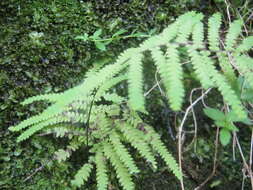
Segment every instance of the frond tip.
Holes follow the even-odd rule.
[[[93,167],[94,166],[88,163],[86,165],[85,163],[81,169],[79,169],[79,170],[72,181],[71,182],[72,185],[79,187],[81,187],[81,185],[83,185],[85,181],[87,181],[89,176],[90,176],[91,171]]]
[[[142,68],[143,70],[142,64],[143,54],[139,53],[138,52],[135,56],[130,59],[129,64],[128,81],[129,85],[128,89],[129,93],[129,101],[130,105],[134,110],[139,111],[145,112],[145,105],[143,89],[143,83]]]

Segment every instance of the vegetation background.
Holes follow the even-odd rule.
[[[89,1],[67,0],[2,0],[0,4],[0,124],[0,189],[57,189],[72,189],[69,183],[86,153],[80,152],[69,161],[61,164],[52,160],[55,151],[64,144],[64,140],[56,141],[51,137],[36,137],[20,144],[16,143],[16,134],[10,132],[7,128],[42,110],[45,105],[39,104],[27,107],[22,107],[19,102],[30,96],[52,92],[60,92],[76,85],[81,82],[86,71],[93,66],[94,62],[106,63],[114,60],[119,53],[130,47],[134,47],[146,37],[159,32],[180,15],[190,10],[202,12],[207,16],[217,12],[221,12],[225,21],[224,28],[228,26],[230,19],[242,18],[247,24],[245,29],[252,35],[253,2],[249,0],[136,0],[94,0]],[[191,189],[204,181],[212,171],[215,131],[211,126],[212,122],[201,112],[201,108],[195,108],[198,116],[198,125],[203,128],[198,137],[198,146],[194,152],[191,146],[186,154],[184,171],[187,176],[186,188]],[[216,174],[204,189],[240,189],[244,181],[244,189],[250,189],[249,180],[243,180],[242,164],[238,153],[234,162],[232,156],[232,146],[219,148],[219,162]],[[155,174],[143,165],[142,176],[136,179],[137,189],[180,189],[173,176],[162,169]],[[159,113],[166,112],[166,105],[161,103],[152,109],[152,114],[149,120],[162,135],[163,139],[169,146],[170,151],[176,153],[176,144],[167,132],[165,117]],[[248,129],[240,131],[240,142],[246,154],[250,148],[250,133]],[[91,38],[99,29],[101,33],[99,37],[103,39],[111,39],[101,44],[95,43],[96,38]],[[76,39],[77,36],[86,34],[90,37],[85,41]],[[188,76],[189,82],[186,78],[187,88],[190,89],[195,85],[190,82],[192,76]],[[95,189],[94,181],[90,180],[88,189]],[[218,101],[215,92],[210,103]],[[148,101],[154,101],[156,93]],[[115,183],[114,189],[120,188]],[[192,120],[187,124],[191,127]],[[122,34],[116,33],[122,30]],[[148,75],[154,75],[151,71]]]

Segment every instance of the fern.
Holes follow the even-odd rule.
[[[184,93],[184,91],[182,81],[182,76],[183,74],[181,66],[179,60],[179,58],[176,45],[173,45],[167,49],[166,56],[162,54],[164,53],[159,49],[152,49],[151,53],[162,79],[164,84],[173,110],[180,110],[182,104]]]
[[[175,110],[180,110],[183,102],[184,93],[183,80],[182,81],[183,76],[183,72],[179,57],[179,53],[176,45],[172,45],[167,47],[166,56],[167,60],[167,64],[168,80],[167,78],[168,86],[168,96],[171,106],[172,109]]]
[[[206,66],[202,59],[202,57],[200,53],[194,48],[193,47],[189,47],[188,50],[189,55],[194,69],[198,79],[203,87],[204,88],[206,89],[210,87],[214,86],[214,84],[211,79],[212,77],[206,68]]]
[[[235,92],[239,92],[239,89],[237,83],[237,78],[232,65],[230,64],[229,59],[226,55],[225,53],[217,53],[219,62],[221,67],[224,74],[224,75],[231,86],[235,91]]]
[[[134,189],[134,184],[131,178],[130,174],[127,169],[120,160],[120,158],[116,155],[114,151],[113,150],[112,152],[113,148],[110,144],[106,143],[104,145],[104,152],[107,158],[110,160],[116,171],[118,179],[122,186],[125,190],[130,190]]]
[[[249,51],[253,46],[253,36],[252,36],[245,38],[242,42],[238,47],[236,50],[237,52],[241,53]]]
[[[146,40],[137,47],[125,50],[114,63],[96,67],[88,72],[81,84],[64,92],[35,96],[24,100],[23,105],[31,104],[36,101],[46,101],[51,104],[41,113],[31,117],[8,129],[14,132],[23,131],[17,139],[18,142],[24,141],[38,132],[53,133],[58,137],[68,137],[69,143],[65,149],[72,152],[84,147],[88,148],[89,161],[79,170],[72,181],[73,185],[80,187],[86,182],[94,167],[96,168],[97,189],[107,189],[109,181],[107,166],[111,164],[115,170],[117,178],[124,190],[134,190],[133,178],[140,172],[134,159],[135,152],[130,151],[129,147],[134,147],[153,169],[157,168],[156,156],[160,156],[169,168],[180,181],[183,176],[175,160],[161,140],[158,134],[138,116],[138,112],[147,113],[143,89],[146,82],[143,76],[144,67],[143,66],[144,56],[151,54],[152,61],[157,69],[162,81],[162,85],[165,89],[170,107],[175,111],[181,110],[184,103],[185,90],[183,85],[184,67],[183,60],[188,59],[186,71],[196,75],[196,79],[203,88],[216,88],[221,94],[225,102],[241,120],[248,116],[239,97],[240,93],[238,89],[237,80],[238,73],[253,87],[253,59],[246,54],[252,47],[253,37],[249,36],[242,40],[237,38],[241,35],[242,20],[233,21],[229,28],[224,42],[220,36],[221,14],[214,14],[208,21],[207,33],[204,32],[205,25],[202,21],[204,15],[194,12],[189,12],[177,18],[175,22],[171,24],[159,35],[153,36]],[[123,83],[127,80],[128,96],[123,96],[117,93],[115,86]],[[56,152],[63,161],[72,155],[65,151]]]
[[[235,111],[239,118],[245,118],[247,117],[242,105],[238,97],[235,92],[231,87],[224,76],[215,69],[214,66],[213,61],[208,57],[208,53],[206,52],[202,52],[203,56],[202,59],[205,63],[206,64],[206,68],[210,73],[211,77],[212,75],[212,80],[216,85],[221,93],[224,99],[232,108]]]
[[[98,150],[96,153],[95,160],[97,172],[96,171],[97,177],[96,176],[97,181],[98,185],[97,184],[97,189],[100,190],[107,190],[107,188],[109,180],[107,174],[107,170],[106,165],[105,158],[103,154],[103,151],[102,150]]]
[[[202,22],[198,22],[198,23],[194,25],[193,30],[192,38],[193,44],[194,49],[203,49],[205,48],[204,43],[204,24]]]
[[[153,129],[147,126],[145,126],[147,133],[146,137],[145,137],[148,142],[149,140],[152,147],[153,147],[155,151],[157,151],[160,156],[162,157],[166,164],[171,170],[178,179],[180,180],[182,179],[182,175],[178,169],[178,166],[175,160],[171,154],[168,151],[165,146],[160,139],[159,135],[153,131]]]
[[[237,56],[235,61],[239,71],[245,76],[246,81],[250,84],[251,88],[253,88],[253,59],[245,55],[240,55],[242,56]]]
[[[79,170],[72,181],[71,180],[72,185],[79,187],[84,184],[84,182],[88,180],[88,178],[90,175],[91,171],[93,167],[94,166],[88,163],[86,164],[84,164],[80,170],[79,168]]]
[[[186,13],[184,20],[184,21],[183,25],[182,23],[178,31],[179,34],[178,35],[176,39],[176,42],[180,43],[184,43],[188,42],[188,40],[190,36],[193,31],[194,26],[202,19],[203,15],[201,14],[197,14],[194,12],[190,12],[188,16]]]
[[[112,133],[110,136],[110,140],[116,153],[121,161],[122,162],[125,164],[131,174],[138,173],[139,173],[139,170],[135,164],[131,156],[128,152],[127,150],[121,142],[119,137],[116,133]]]
[[[153,168],[157,169],[157,163],[153,154],[151,148],[148,143],[143,140],[144,139],[144,135],[141,131],[131,127],[129,124],[127,124],[122,127],[123,126],[119,125],[119,130],[121,130],[126,138],[131,144],[134,147],[138,150],[141,155],[142,156],[149,162],[152,164]]]
[[[225,45],[225,49],[228,51],[232,51],[236,42],[236,40],[240,34],[241,33],[241,29],[243,22],[241,20],[237,20],[232,23],[231,24],[228,32],[226,36]]]
[[[219,30],[221,23],[221,15],[217,13],[215,14],[209,19],[208,24],[208,33],[209,49],[212,51],[218,51],[220,49],[219,46],[220,42],[218,41],[220,41],[219,34]]]
[[[129,64],[129,72],[128,76],[129,76],[128,80],[129,84],[129,96],[130,100],[129,102],[131,106],[134,110],[142,111],[145,112],[145,106],[143,92],[143,87],[142,67],[142,63],[143,55],[139,53],[130,59]]]
[[[104,94],[105,93],[112,88],[112,87],[125,80],[127,80],[127,75],[119,75],[121,76],[115,77],[105,82],[103,86],[100,88],[99,89],[96,94],[96,97],[100,97],[99,98],[103,96]]]
[[[36,101],[39,101],[46,100],[52,103],[56,102],[59,98],[60,96],[60,94],[48,94],[44,95],[41,95],[28,98],[20,104],[25,105],[30,104]]]

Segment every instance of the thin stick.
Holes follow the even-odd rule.
[[[45,168],[46,164],[47,166],[50,162],[51,161],[54,159],[52,159],[48,162],[47,162],[44,164],[43,164],[39,167],[35,169],[33,173],[26,177],[23,181],[24,182],[28,181],[30,179],[36,174],[40,171],[41,171]]]
[[[188,147],[192,147],[191,146],[194,142],[194,150],[196,153],[196,147],[197,143],[196,145],[197,133],[197,127],[198,129],[197,125],[197,121],[194,109],[192,106],[192,113],[194,124],[194,136],[191,142],[192,143],[189,143]],[[195,88],[191,91],[189,101],[190,99],[190,104],[194,103],[193,102],[192,97],[194,92],[198,90],[202,90],[202,88]]]
[[[241,146],[240,145],[239,141],[235,132],[234,131],[235,134],[236,142],[241,156],[243,161],[244,166],[250,176],[251,184],[252,190],[253,188],[253,179],[252,170],[247,163],[243,153],[242,150]]]
[[[192,108],[194,106],[207,94],[208,94],[211,89],[210,87],[206,92],[201,95],[203,96],[201,96],[192,103],[187,109],[184,116],[180,126],[179,128],[178,135],[178,150],[179,164],[180,172],[183,173],[182,170],[182,133],[184,124],[186,120],[188,114]],[[184,188],[183,177],[180,181],[181,187],[182,190],[186,189]]]

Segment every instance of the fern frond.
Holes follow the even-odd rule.
[[[131,178],[131,176],[127,169],[120,160],[117,154],[113,151],[113,147],[108,143],[104,143],[104,152],[105,156],[109,159],[116,171],[117,177],[124,190],[134,190],[134,184]]]
[[[106,66],[98,72],[85,80],[83,84],[80,85],[69,90],[65,91],[65,93],[58,97],[57,103],[54,104],[50,106],[40,114],[29,118],[29,119],[25,120],[16,126],[15,125],[15,129],[20,130],[29,126],[49,119],[55,116],[56,115],[61,113],[67,109],[68,109],[67,105],[74,101],[75,99],[75,101],[79,99],[81,100],[85,98],[96,88],[101,85],[106,81],[111,78],[116,74],[127,66],[126,63],[129,58],[129,54],[130,50],[124,52],[117,63],[118,64],[113,64]],[[14,130],[14,126],[9,129]]]
[[[19,142],[23,141],[27,139],[31,136],[37,132],[41,130],[49,125],[53,124],[57,122],[57,118],[52,118],[54,119],[48,120],[46,121],[35,125],[31,127],[26,130],[17,138],[17,142]]]
[[[241,20],[237,20],[233,22],[230,25],[228,32],[226,36],[225,45],[225,49],[228,51],[232,51],[234,48],[234,46],[236,42],[236,40],[240,34],[242,30],[241,27],[242,29],[243,21]]]
[[[124,136],[131,144],[134,148],[136,148],[141,155],[143,157],[149,162],[150,162],[155,170],[157,167],[157,163],[149,145],[147,142],[145,142],[144,138],[143,138],[145,134],[139,130],[138,130],[127,124],[123,126],[119,125],[118,124],[118,129],[122,131],[124,135]]]
[[[40,123],[35,123],[34,125],[30,127],[21,134],[17,139],[18,142],[20,142],[27,139],[28,138],[32,135],[46,127],[52,125],[59,123],[66,122],[77,123],[81,122],[80,123],[84,122],[86,118],[83,114],[75,112],[67,112],[63,114],[65,115],[59,115],[44,121],[38,122]],[[29,126],[27,126],[25,127],[21,125],[17,125],[17,126],[10,128],[8,128],[12,131],[19,131],[27,127]]]
[[[69,103],[74,100],[86,100],[87,96],[89,96],[94,90],[99,88],[101,86],[107,81],[111,79],[121,71],[126,68],[129,65],[127,64],[131,57],[134,48],[130,48],[126,50],[121,54],[120,55],[117,60],[114,64],[107,65],[100,70],[100,71],[95,73],[89,77],[85,79],[83,83],[77,87],[72,89],[68,94],[64,93],[66,94],[65,98],[71,100],[67,102]]]
[[[120,159],[122,163],[126,166],[131,174],[138,173],[140,172],[133,160],[132,156],[130,155],[128,151],[125,147],[121,142],[119,137],[116,132],[113,132],[110,136],[110,140],[116,153]]]
[[[193,31],[194,26],[200,21],[202,20],[203,16],[202,14],[197,14],[194,12],[190,12],[189,16],[186,16],[184,19],[184,23],[180,25],[178,32],[178,37],[176,38],[176,42],[180,43],[184,43],[188,42],[188,40],[190,36]]]
[[[163,31],[161,35],[164,40],[165,43],[169,43],[172,39],[173,41],[176,36],[177,36],[180,23],[178,22],[174,22],[174,23],[170,25],[165,29]]]
[[[238,56],[235,58],[237,69],[238,67],[239,72],[243,74],[244,75],[246,80],[249,84],[251,87],[252,89],[253,87],[253,59],[251,57],[244,55],[240,55],[242,56]]]
[[[140,154],[144,158],[156,169],[157,165],[155,158],[156,154],[161,157],[179,180],[183,177],[175,160],[162,142],[158,133],[154,131],[152,127],[146,125],[138,114],[139,111],[145,112],[145,100],[143,92],[144,85],[143,72],[143,58],[146,52],[150,52],[163,83],[172,109],[176,111],[181,109],[184,97],[183,74],[183,68],[180,57],[190,58],[193,68],[203,88],[217,87],[224,100],[240,118],[246,118],[247,115],[238,94],[237,76],[233,69],[236,69],[247,81],[253,89],[253,59],[244,54],[252,48],[253,37],[249,37],[243,40],[237,49],[237,39],[241,32],[242,21],[236,21],[231,24],[225,40],[225,52],[220,46],[219,29],[221,25],[221,14],[216,14],[208,20],[208,42],[204,41],[204,32],[203,15],[193,12],[189,12],[179,17],[174,23],[170,25],[159,35],[154,36],[144,41],[139,47],[127,49],[118,58],[114,64],[99,64],[85,75],[84,81],[79,85],[62,93],[49,94],[32,97],[24,101],[23,105],[42,100],[48,101],[52,104],[41,113],[27,119],[15,126],[10,127],[10,131],[17,131],[26,130],[16,139],[20,142],[41,130],[51,133],[56,133],[56,137],[68,137],[70,143],[67,147],[67,151],[58,151],[58,157],[63,160],[69,156],[68,151],[72,152],[82,147],[89,145],[89,152],[92,158],[77,173],[71,184],[80,187],[89,178],[94,163],[96,167],[97,189],[104,190],[108,187],[108,179],[106,166],[107,162],[104,157],[110,161],[116,172],[116,176],[124,190],[131,190],[135,188],[131,175],[139,172],[135,162],[126,145],[132,145]],[[114,86],[127,79],[128,85],[128,99],[118,95]],[[89,128],[86,124],[88,112],[89,114]],[[191,72],[192,67],[188,67],[187,71]],[[87,128],[90,136],[85,135]]]
[[[192,38],[193,42],[193,48],[197,48],[195,49],[199,48],[201,49],[205,47],[204,44],[204,24],[202,22],[198,22],[198,23],[194,25],[193,30]]]
[[[220,43],[219,42],[220,39],[219,34],[219,29],[221,25],[221,15],[218,13],[214,14],[210,19],[209,17],[208,24],[208,35],[209,49],[212,51],[218,51],[220,49],[219,46]]]
[[[143,88],[142,64],[143,54],[138,53],[133,57],[132,57],[129,62],[128,81],[129,86],[128,88],[129,98],[129,102],[132,109],[140,111],[145,112],[145,104]]]
[[[71,182],[72,185],[79,187],[81,187],[81,185],[85,184],[83,183],[87,181],[90,175],[92,168],[93,170],[93,165],[89,163],[87,163],[83,165],[81,169],[79,169],[73,180]]]
[[[212,80],[216,85],[218,89],[221,93],[226,103],[232,107],[232,108],[238,116],[240,118],[246,118],[246,114],[240,101],[236,94],[227,81],[225,77],[216,70],[213,64],[213,62],[210,58],[208,53],[206,52],[202,52],[202,60],[205,62],[206,68],[209,72],[212,77]]]
[[[96,172],[97,188],[99,190],[107,190],[108,183],[109,179],[108,178],[106,165],[105,158],[101,149],[102,148],[101,146],[100,150],[98,149],[95,156]]]
[[[122,102],[127,99],[123,98],[125,97],[120,96],[115,93],[110,94],[106,93],[108,94],[104,94],[103,97],[105,100],[110,101],[114,103],[118,103],[117,104]]]
[[[224,74],[224,75],[231,86],[237,93],[238,89],[239,91],[237,83],[237,78],[233,69],[232,65],[230,63],[228,56],[224,53],[217,53],[219,62],[219,64],[221,67]]]
[[[51,103],[55,102],[59,100],[59,97],[63,94],[59,94],[56,93],[52,94],[39,95],[28,98],[21,103],[23,105],[31,104],[32,103],[36,101],[40,101],[45,100],[50,102]]]
[[[9,130],[14,131],[19,131],[23,129],[28,127],[29,126],[33,125],[42,121],[48,120],[49,119],[61,112],[62,112],[62,106],[58,105],[60,104],[55,104],[51,106],[50,106],[40,114],[38,115],[33,116],[28,119],[25,120],[18,124],[19,125],[9,127]]]
[[[178,46],[174,45],[172,45],[167,49],[167,53],[166,54],[167,58],[166,60],[165,56],[161,50],[157,48],[153,48],[151,52],[152,57],[158,69],[158,71],[161,76],[163,82],[166,89],[170,104],[173,110],[179,110],[181,107],[183,99],[184,94],[184,90],[182,82],[182,76],[183,74],[181,66],[176,48]]]
[[[197,50],[191,47],[189,47],[188,50],[189,55],[191,59],[191,62],[195,71],[196,74],[202,86],[206,89],[212,86],[213,86],[213,81],[212,83],[211,77],[207,69],[206,68],[201,56]]]
[[[138,51],[140,53],[145,52],[143,51],[147,51],[155,47],[160,46],[160,45],[165,43],[164,38],[164,36],[158,35],[154,36],[153,36],[146,40],[139,46]]]
[[[236,49],[237,52],[240,53],[246,52],[250,50],[253,46],[253,36],[248,36],[250,37],[246,37],[245,40],[244,38],[242,42]]]
[[[166,56],[167,64],[168,80],[167,78],[168,88],[168,95],[170,104],[172,109],[176,111],[180,110],[183,102],[184,93],[183,78],[183,71],[182,66],[180,62],[179,53],[177,49],[177,45],[169,45],[171,46],[167,46]]]
[[[54,153],[55,155],[56,161],[57,159],[59,163],[60,162],[67,160],[70,156],[72,154],[67,150],[60,149],[58,150]]]
[[[72,138],[68,146],[67,145],[67,149],[72,150],[70,151],[75,151],[80,148],[83,144],[83,142],[87,142],[86,139],[86,137],[83,141],[81,140],[80,142],[79,137],[80,136],[76,136]]]
[[[145,126],[146,130],[148,130],[148,134],[146,136],[147,139],[150,143],[154,150],[158,152],[158,154],[162,157],[166,164],[178,179],[180,180],[182,179],[182,175],[179,168],[177,163],[173,157],[168,151],[163,143],[160,139],[159,135],[153,131],[153,130],[151,127]]]
[[[98,90],[96,94],[96,99],[99,98],[106,92],[114,86],[119,83],[123,81],[123,80],[127,80],[128,76],[126,75],[121,75],[117,77],[115,77],[105,82]]]

